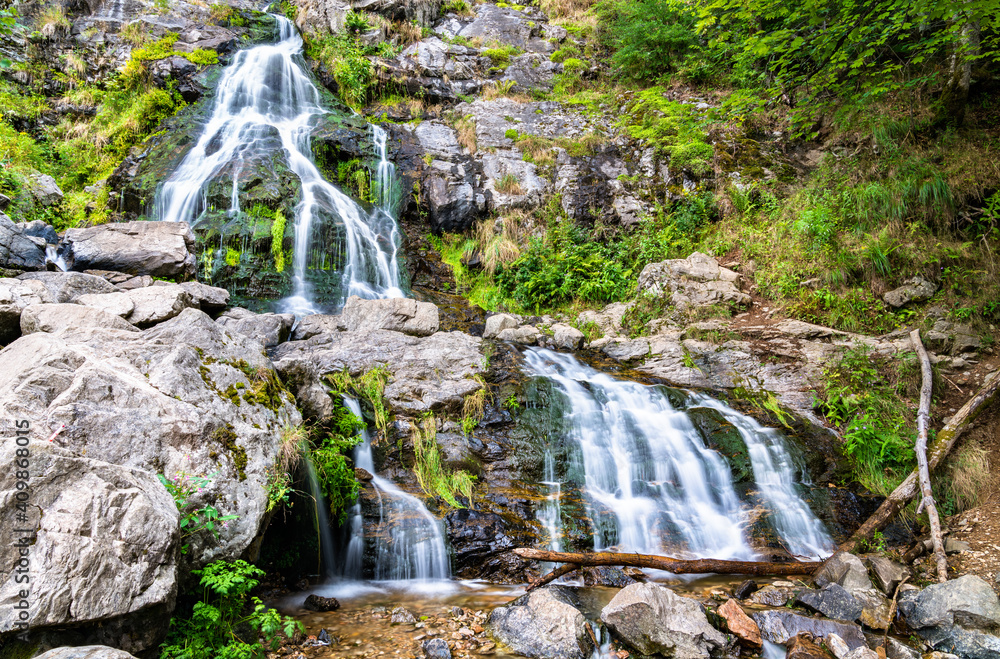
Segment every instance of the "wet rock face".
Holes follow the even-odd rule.
[[[6,268],[18,270],[41,270],[45,268],[46,260],[44,239],[34,239],[4,214],[0,212],[0,268]]]
[[[449,543],[454,552],[453,569],[457,578],[483,578],[493,582],[515,582],[524,575],[526,563],[509,552],[520,545],[510,533],[516,533],[502,517],[494,513],[462,509],[450,512],[445,518]]]
[[[575,606],[572,591],[563,587],[550,585],[531,592],[502,607],[498,607],[490,613],[487,627],[491,635],[499,642],[509,647],[514,653],[535,659],[583,659],[591,654],[593,647],[585,628],[587,623],[583,615]]]

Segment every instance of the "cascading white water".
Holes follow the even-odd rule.
[[[342,224],[345,242],[342,270],[342,294],[369,298],[402,297],[398,259],[399,231],[392,214],[378,206],[370,213],[324,178],[312,160],[310,135],[318,117],[327,112],[321,106],[319,91],[305,72],[301,60],[303,41],[290,21],[278,15],[279,42],[240,51],[219,82],[214,110],[198,141],[159,192],[155,206],[160,220],[196,222],[207,207],[207,185],[229,166],[233,180],[229,214],[239,213],[238,178],[244,164],[256,155],[271,153],[279,143],[290,170],[300,178],[303,197],[295,209],[292,295],[283,301],[282,309],[300,316],[317,312],[308,278],[315,233],[320,223],[331,217]],[[380,158],[385,161],[385,133],[376,127],[376,143],[381,133]],[[379,164],[377,177],[392,176],[391,164]],[[379,189],[392,189],[390,184],[382,184]]]
[[[525,351],[528,374],[549,378],[569,404],[564,419],[563,439],[578,447],[582,464],[569,466],[582,472],[582,485],[593,524],[595,551],[613,545],[621,550],[655,554],[665,552],[664,539],[676,540],[691,556],[744,559],[755,556],[744,534],[749,517],[734,488],[729,465],[719,453],[707,447],[685,411],[675,408],[659,388],[616,379],[580,363],[573,356],[535,348]],[[794,486],[796,475],[785,447],[762,428],[743,422],[744,417],[714,400],[712,405],[737,427],[747,441],[758,482],[771,493],[764,497],[775,506],[800,505],[801,519],[777,521],[787,511],[775,511],[777,533],[792,547],[821,546],[822,524],[799,498]],[[551,512],[545,512],[546,502],[540,515],[547,527]],[[710,398],[697,399],[704,407]]]
[[[334,560],[332,534],[330,528],[326,502],[322,492],[317,474],[311,460],[307,459],[306,464],[307,477],[316,512],[317,538],[319,544],[321,560],[320,570],[322,575],[327,577],[332,576],[334,569]]]
[[[372,484],[379,499],[379,528],[384,537],[377,539],[375,573],[376,580],[408,580],[449,579],[451,574],[448,552],[440,525],[418,498],[400,489],[391,481],[375,474],[370,435],[363,430],[363,441],[354,448],[355,466],[365,470],[373,475]],[[351,578],[362,578],[362,560],[365,546],[364,527],[360,504],[356,504],[353,510],[344,576]],[[360,419],[361,409],[357,400],[345,397],[345,405]]]
[[[808,476],[800,465],[796,464],[779,431],[761,426],[757,421],[732,409],[718,401],[703,394],[693,394],[696,404],[717,410],[738,430],[747,447],[758,492],[767,504],[771,521],[791,554],[804,559],[819,560],[833,553],[836,547],[821,521],[812,512],[800,496],[796,488],[796,474],[800,475],[800,480],[804,485],[808,480]]]

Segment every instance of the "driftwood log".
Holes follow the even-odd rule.
[[[528,548],[513,549],[515,554],[524,559],[565,564],[531,584],[529,591],[581,567],[600,566],[613,566],[658,569],[678,574],[706,574],[713,573],[764,576],[806,575],[814,572],[821,566],[822,562],[797,562],[779,563],[709,559],[679,559],[661,556],[630,553],[604,552],[586,553],[557,552]]]
[[[919,329],[914,329],[909,336],[921,363],[922,383],[917,419],[918,436],[914,448],[918,465],[918,478],[922,497],[918,512],[922,509],[926,510],[931,531],[939,582],[947,581],[947,561],[942,539],[940,521],[932,490],[926,450],[927,446],[931,399],[933,386],[933,375],[929,358],[921,340]]]
[[[958,411],[937,435],[928,450],[928,470],[932,471],[937,468],[954,446],[961,435],[970,423],[995,400],[1000,389],[1000,375],[995,375]],[[918,475],[915,469],[889,496],[858,530],[844,543],[839,547],[839,551],[852,552],[862,540],[868,540],[875,531],[885,528],[895,517],[915,496],[918,490]]]

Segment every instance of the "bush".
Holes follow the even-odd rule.
[[[675,71],[688,56],[696,53],[698,44],[696,29],[696,14],[691,4],[679,0],[604,0],[595,5],[595,9],[603,24],[599,37],[602,43],[613,51],[612,61],[621,76],[632,80],[655,79]]]

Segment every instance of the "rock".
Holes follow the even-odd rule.
[[[752,580],[747,580],[740,584],[734,591],[734,597],[741,600],[746,599],[760,588],[756,581]]]
[[[453,567],[456,578],[470,577],[483,578],[495,582],[513,583],[524,581],[525,569],[531,565],[510,552],[513,548],[522,545],[508,522],[498,514],[481,510],[459,509],[448,513],[445,517],[449,545],[454,554]]]
[[[1000,638],[996,635],[974,630],[963,629],[961,626],[945,626],[923,629],[918,632],[939,654],[947,656],[955,656],[964,659],[995,659],[1000,656]]]
[[[817,586],[821,587],[831,583],[835,583],[841,586],[850,593],[860,590],[867,590],[873,588],[872,583],[868,576],[868,572],[860,558],[852,554],[844,552],[838,552],[827,560],[822,569],[815,573],[813,579]]]
[[[882,633],[870,633],[866,632],[865,637],[870,649],[876,650],[880,647],[884,647],[887,659],[921,659],[921,652],[916,649],[905,644],[891,636],[886,638]],[[883,640],[885,640],[885,645],[883,646]]]
[[[295,393],[298,401],[309,414],[321,418],[333,411],[321,377],[347,370],[355,377],[377,366],[384,366],[392,373],[384,392],[391,412],[409,416],[433,410],[460,410],[465,398],[482,387],[473,377],[483,370],[483,356],[480,350],[482,339],[458,332],[439,332],[427,337],[415,337],[384,330],[375,330],[370,332],[331,332],[318,335],[304,341],[296,341],[280,345],[274,350],[275,367]]]
[[[951,352],[955,355],[967,352],[976,352],[980,350],[982,346],[978,334],[970,326],[955,326],[955,332],[953,336],[953,343]]]
[[[623,588],[638,581],[627,574],[622,568],[611,566],[595,566],[593,567],[585,567],[580,570],[585,586],[602,586],[618,588]]]
[[[866,647],[856,648],[843,657],[845,659],[879,659],[879,655],[874,651]]]
[[[863,607],[851,594],[838,584],[830,582],[820,590],[807,589],[800,592],[796,597],[796,601],[809,609],[832,619],[846,621],[856,621],[861,615]]]
[[[903,306],[910,302],[918,302],[925,301],[931,298],[937,290],[937,285],[925,279],[921,276],[917,276],[907,281],[904,285],[899,287],[884,294],[883,299],[885,303],[894,308],[898,308]]]
[[[117,293],[95,294],[91,294],[83,295],[76,299],[76,303],[82,305],[93,308],[98,309],[119,317],[126,318],[133,312],[135,305],[129,296],[124,293],[115,292]]]
[[[532,35],[533,28],[529,25],[522,13],[511,8],[502,8],[493,4],[486,3],[475,6],[476,18],[459,32],[459,36],[471,39],[478,37],[482,39],[485,44],[494,40],[523,49],[527,47]]]
[[[130,290],[125,293],[134,306],[133,310],[126,319],[136,326],[143,327],[151,326],[177,316],[185,309],[196,306],[190,294],[176,283],[163,286],[152,286]]]
[[[717,613],[725,620],[727,629],[738,638],[744,645],[758,649],[762,647],[762,641],[758,625],[748,616],[734,599],[728,599],[723,605],[718,608]]]
[[[987,630],[1000,628],[1000,603],[992,588],[979,577],[972,575],[965,575],[959,578],[942,583],[933,584],[918,592],[909,590],[900,597],[899,606],[900,613],[904,616],[908,625],[911,629],[956,625],[970,629]]]
[[[749,616],[757,623],[761,631],[762,638],[773,643],[784,644],[800,633],[808,633],[818,640],[829,634],[836,633],[852,650],[858,647],[867,647],[860,626],[853,624],[809,617],[781,609],[771,609],[752,613]]]
[[[886,596],[893,597],[896,588],[903,579],[907,576],[908,572],[904,566],[889,559],[882,556],[873,555],[866,558],[869,567],[869,571],[876,585]]]
[[[862,607],[862,612],[859,619],[862,624],[868,628],[884,630],[888,628],[892,621],[890,617],[891,602],[876,589],[871,589],[867,591],[855,590],[854,597]]]
[[[7,215],[0,213],[0,268],[8,268],[16,270],[44,270],[46,266],[46,253],[44,244],[40,244],[31,238],[24,229],[15,224]]]
[[[265,348],[270,348],[285,342],[288,338],[295,320],[293,314],[257,314],[242,308],[232,308],[223,313],[217,320],[218,323],[232,330],[261,342]]]
[[[831,659],[831,655],[828,652],[815,642],[811,635],[803,633],[795,636],[787,644],[787,650],[786,659]]]
[[[636,339],[632,340],[617,340],[610,342],[601,348],[602,352],[613,359],[622,362],[643,358],[649,356],[650,352],[650,343],[645,339]]]
[[[640,274],[638,281],[638,291],[660,296],[669,296],[672,303],[679,310],[686,310],[695,307],[710,306],[719,304],[729,306],[749,304],[751,300],[750,296],[740,292],[736,285],[739,280],[739,273],[720,267],[713,257],[696,252],[685,259],[678,259],[648,264]]]
[[[452,655],[447,643],[444,639],[437,638],[428,640],[422,642],[422,648],[427,659],[452,659]]]
[[[526,345],[536,345],[542,335],[536,328],[530,325],[523,325],[513,329],[504,329],[496,336],[497,340]]]
[[[65,330],[76,330],[84,328],[104,328],[137,332],[136,327],[118,316],[96,308],[75,304],[44,304],[42,305],[31,305],[23,310],[20,317],[20,328],[23,336],[37,332],[53,333]]]
[[[6,344],[15,340],[21,335],[20,322],[21,312],[28,306],[51,302],[51,296],[47,289],[39,282],[32,280],[21,280],[5,278],[0,278],[0,344]]]
[[[305,340],[317,335],[329,332],[342,331],[346,329],[340,315],[314,314],[303,318],[296,324],[289,339],[295,341]]]
[[[307,610],[319,612],[327,612],[336,610],[340,608],[340,603],[336,598],[328,597],[324,597],[314,594],[309,594],[305,600],[303,606]]]
[[[520,324],[519,320],[510,314],[493,314],[486,319],[485,328],[483,333],[483,337],[488,339],[495,338],[504,330],[517,328]]]
[[[779,607],[786,605],[791,597],[787,591],[777,588],[772,585],[766,585],[750,595],[750,602],[759,605]]]
[[[51,297],[51,302],[60,303],[75,302],[80,296],[88,294],[102,294],[116,292],[117,289],[103,278],[78,272],[30,272],[17,276],[18,280],[38,280],[47,289]]]
[[[416,619],[412,613],[402,607],[397,607],[393,609],[392,608],[390,622],[393,624],[416,624]]]
[[[195,236],[186,222],[137,221],[133,222],[112,223],[81,229],[70,229],[66,231],[63,242],[68,252],[67,260],[75,270],[97,269],[118,271],[136,275],[148,275],[157,277],[188,278],[196,273]]]
[[[726,646],[725,637],[709,624],[704,608],[698,601],[678,596],[667,587],[651,583],[637,583],[622,589],[601,612],[601,620],[620,640],[640,653],[647,655],[660,654],[678,659],[690,659],[707,657]]]
[[[56,205],[62,202],[64,195],[55,180],[52,176],[35,172],[27,177],[27,186],[30,193],[35,200],[42,206],[51,206]]]
[[[948,536],[944,541],[944,546],[945,552],[949,555],[970,551],[971,548],[968,542],[958,540]]]
[[[356,296],[350,296],[346,302],[341,315],[343,325],[349,331],[387,330],[400,332],[414,336],[429,336],[439,330],[439,314],[437,306],[429,302],[418,302],[410,298],[397,298],[373,300],[366,300]]]
[[[229,304],[230,294],[226,289],[211,286],[195,281],[190,281],[179,284],[191,297],[193,302],[202,310],[208,312],[212,312],[222,310]]]
[[[0,352],[6,383],[0,386],[0,408],[5,419],[30,419],[35,430],[28,435],[31,467],[31,500],[26,519],[16,523],[15,470],[5,470],[0,476],[0,501],[5,502],[3,530],[8,540],[4,545],[0,604],[11,613],[19,599],[15,570],[19,545],[27,547],[25,563],[30,565],[32,603],[25,621],[34,632],[70,624],[81,627],[154,608],[160,615],[159,633],[165,633],[177,592],[178,513],[174,501],[153,473],[105,462],[97,456],[85,457],[46,440],[53,422],[58,428],[59,419],[45,419],[44,410],[32,399],[33,412],[10,404],[12,387],[22,381],[21,373],[9,367],[10,348]],[[16,445],[12,440],[0,446],[0,455],[6,464],[14,464]],[[14,630],[14,615],[5,615],[0,623],[0,634]],[[53,343],[58,339],[25,337],[16,344]],[[65,375],[59,374],[44,382],[48,389],[58,388]],[[123,437],[132,449],[133,436]],[[133,646],[126,648],[134,652],[146,648]]]
[[[536,659],[584,659],[590,656],[593,647],[586,630],[587,621],[574,604],[571,590],[562,587],[549,585],[522,596],[507,605],[495,608],[490,612],[487,627],[491,635],[499,642],[507,646],[513,653]]]
[[[834,656],[838,659],[842,659],[850,653],[851,649],[843,639],[835,633],[830,633],[825,638],[825,642],[827,647]]]
[[[71,647],[63,647],[50,650],[40,655],[37,655],[37,659],[135,659],[135,657],[127,652],[106,646],[92,645],[87,646]]]
[[[553,341],[556,347],[566,350],[579,350],[582,346],[585,339],[585,335],[577,329],[568,325],[562,324],[556,324],[551,327],[553,333]]]

